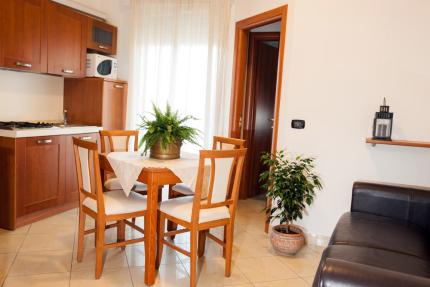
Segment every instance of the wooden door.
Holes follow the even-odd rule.
[[[36,72],[47,72],[46,46],[46,36],[44,24],[45,16],[45,0],[1,0],[0,5],[0,66],[12,69]]]
[[[89,134],[84,134],[72,135],[66,136],[66,141],[65,170],[65,203],[73,202],[78,203],[79,197],[76,169],[74,154],[73,143],[73,137],[79,138],[83,140],[97,141],[98,134],[91,133]]]
[[[48,67],[48,73],[69,77],[84,77],[86,69],[86,19],[83,15],[78,13],[67,7],[49,0],[47,11],[47,27]]]
[[[111,81],[105,80],[103,88],[103,105],[102,128],[109,130],[121,130],[125,128],[125,120],[127,101],[127,83],[120,81]]]
[[[254,196],[262,192],[259,181],[259,175],[266,169],[261,163],[261,155],[265,152],[270,152],[272,145],[274,113],[276,93],[278,58],[279,33],[250,33],[250,46],[248,64],[247,89],[247,95],[245,103],[244,124],[243,136],[246,141],[248,149],[248,153],[244,172],[245,174],[241,192],[241,198],[245,198]]]
[[[19,217],[48,208],[60,205],[64,202],[65,172],[64,164],[65,164],[65,136],[48,136],[46,137],[35,137],[19,139],[18,148],[16,153],[17,157],[18,172],[17,177],[17,216]]]

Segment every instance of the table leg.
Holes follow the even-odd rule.
[[[157,218],[158,200],[158,186],[151,181],[147,183],[148,188],[147,193],[147,213],[145,217],[145,238],[146,236],[145,245],[145,272],[144,283],[147,285],[153,285],[155,281],[155,273],[156,245]]]

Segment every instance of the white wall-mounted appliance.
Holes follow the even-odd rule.
[[[117,79],[117,72],[118,68],[117,63],[117,59],[112,57],[99,54],[95,53],[88,53],[86,61],[86,77],[99,77],[113,79]]]

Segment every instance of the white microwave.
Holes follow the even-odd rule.
[[[95,53],[88,53],[86,61],[86,77],[99,77],[113,79],[117,79],[117,59],[115,58]]]

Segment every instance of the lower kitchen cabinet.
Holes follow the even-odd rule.
[[[0,137],[0,184],[2,188],[0,192],[0,228],[12,229],[78,206],[79,197],[74,159],[72,138],[76,136],[87,140],[96,140],[98,135],[94,133],[88,134],[16,138]]]

